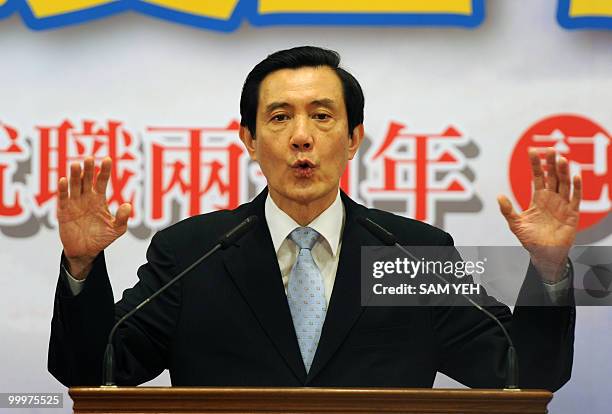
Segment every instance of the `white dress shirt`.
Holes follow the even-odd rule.
[[[326,303],[329,304],[335,280],[341,246],[341,236],[343,232],[345,214],[344,207],[338,191],[335,201],[324,211],[305,227],[311,227],[321,235],[311,250],[313,258],[321,273],[324,286]],[[265,215],[278,261],[284,287],[286,293],[292,268],[297,259],[299,248],[289,237],[290,233],[295,229],[301,226],[277,206],[268,193],[265,205]]]

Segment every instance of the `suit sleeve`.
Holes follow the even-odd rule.
[[[575,307],[571,301],[564,306],[553,306],[536,270],[530,265],[513,314],[507,306],[493,299],[486,308],[500,320],[511,336],[517,352],[519,363],[519,388],[536,388],[556,391],[569,380],[572,366],[575,318]],[[476,308],[465,306],[441,306],[431,308],[432,325],[439,355],[439,371],[470,387],[480,388],[505,387],[507,341],[502,331],[496,323]],[[533,303],[533,295],[538,295],[537,299],[541,306],[524,306],[526,302]],[[447,240],[442,244],[453,245],[452,238],[447,234]]]
[[[116,321],[165,284],[177,273],[176,257],[162,233],[157,233],[153,238],[147,252],[147,263],[138,270],[139,280],[135,286],[125,291],[121,300],[115,305],[103,252],[97,257],[81,292],[75,296],[70,291],[65,276],[61,272],[56,288],[48,357],[48,368],[51,374],[66,386],[100,385],[102,381],[102,368],[103,356],[109,333]],[[114,338],[115,356],[115,380],[118,385],[136,385],[153,379],[168,367],[173,337],[180,307],[180,285],[176,284],[154,300],[146,305],[118,328]]]

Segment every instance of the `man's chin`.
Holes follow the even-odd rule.
[[[321,199],[326,197],[330,192],[323,189],[313,185],[306,187],[294,187],[283,193],[284,198],[293,201],[293,202],[306,205],[317,201]]]

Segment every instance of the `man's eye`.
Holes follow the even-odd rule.
[[[288,119],[288,116],[285,114],[277,114],[279,115],[274,115],[272,118],[273,121],[284,121]]]
[[[324,113],[318,113],[314,115],[314,118],[318,120],[326,120],[332,117],[328,114]]]

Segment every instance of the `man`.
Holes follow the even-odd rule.
[[[125,323],[115,335],[117,383],[138,385],[169,369],[173,385],[368,386],[431,387],[438,370],[471,387],[503,387],[507,343],[498,326],[476,309],[465,307],[362,307],[360,301],[359,254],[361,246],[381,243],[356,222],[357,217],[368,217],[395,233],[403,245],[453,245],[449,234],[423,223],[359,205],[339,190],[339,181],[348,161],[355,155],[363,139],[363,93],[355,78],[339,67],[338,53],[310,46],[276,52],[257,65],[247,77],[241,97],[241,139],[252,158],[258,161],[269,186],[251,202],[237,208],[189,218],[154,235],[147,253],[147,263],[138,270],[139,281],[115,306],[102,251],[125,231],[132,207],[123,204],[114,217],[108,211],[104,192],[110,173],[110,160],[105,160],[94,183],[94,160],[71,166],[69,179],[59,180],[58,222],[65,255],[57,287],[49,354],[49,371],[65,385],[100,385],[103,349],[114,322],[196,260],[219,236],[252,214],[259,217],[258,226],[228,249],[217,253]],[[533,290],[569,298],[566,258],[576,232],[581,183],[576,177],[571,198],[567,161],[548,151],[546,176],[535,152],[531,154],[535,190],[532,206],[519,216],[505,197],[500,197],[500,207],[512,230],[531,253],[535,276],[526,280]],[[510,309],[499,303],[490,309],[508,328],[518,349],[522,387],[557,389],[569,379],[572,364],[574,309],[570,306]],[[537,246],[558,246],[554,254]]]

